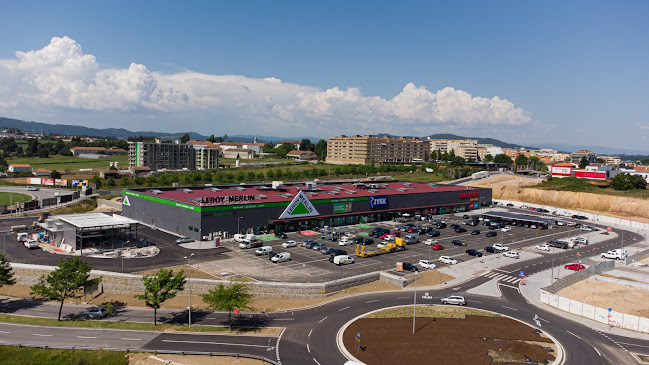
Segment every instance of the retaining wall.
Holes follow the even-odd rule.
[[[550,293],[555,294],[561,290],[578,282],[586,279],[594,275],[609,271],[615,268],[615,261],[606,261],[589,267],[584,270],[581,270],[567,276],[556,281],[551,285],[541,289]]]

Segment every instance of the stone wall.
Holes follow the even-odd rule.
[[[606,261],[600,263],[596,265],[593,265],[583,270],[578,271],[572,274],[562,278],[556,281],[551,285],[541,289],[553,294],[557,294],[561,290],[578,282],[586,279],[594,275],[609,271],[615,268],[615,261]]]

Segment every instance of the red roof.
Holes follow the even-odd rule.
[[[282,186],[282,190],[273,190],[269,185],[267,189],[260,189],[261,186],[219,186],[217,191],[209,190],[214,187],[190,187],[187,192],[180,190],[162,190],[156,194],[147,189],[136,189],[139,193],[150,196],[180,202],[197,206],[203,206],[200,202],[201,198],[254,195],[263,197],[255,197],[254,201],[243,201],[238,204],[264,203],[271,202],[290,202],[300,190],[304,191],[309,200],[330,199],[385,195],[393,195],[455,191],[462,191],[472,189],[464,186],[431,186],[427,184],[406,182],[376,182],[379,188],[374,190],[355,186],[351,183],[331,184],[317,184],[317,191],[307,191],[305,184],[299,184],[287,186]],[[238,203],[225,203],[215,205],[234,205]],[[215,204],[203,204],[210,207]]]

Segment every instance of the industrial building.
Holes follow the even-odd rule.
[[[363,183],[341,182],[315,182],[285,184],[278,181],[268,185],[256,184],[188,187],[176,188],[137,188],[123,191],[123,216],[153,226],[196,239],[214,234],[233,234],[237,232],[294,231],[327,226],[331,227],[388,220],[395,218],[469,211],[490,204],[492,199],[491,189],[460,186],[437,186],[433,184],[406,182],[383,182]]]

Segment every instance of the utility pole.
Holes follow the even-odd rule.
[[[188,312],[189,316],[188,323],[190,329],[191,327],[191,269],[190,260],[193,255],[194,257],[194,253],[191,254],[191,255],[183,257],[188,260],[188,280],[189,292],[188,303],[189,301]]]
[[[415,333],[415,329],[416,311],[416,307],[417,289],[417,282],[418,276],[416,276],[415,279],[415,290],[414,295],[413,314],[413,336]]]

